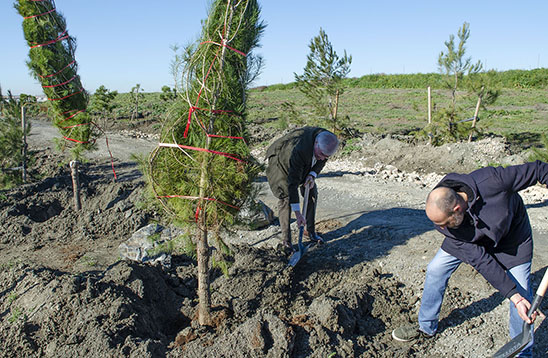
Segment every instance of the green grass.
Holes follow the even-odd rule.
[[[385,75],[377,74],[354,78],[345,79],[346,91],[340,96],[338,117],[345,120],[347,126],[362,133],[367,132],[379,134],[404,134],[424,128],[427,123],[427,87],[431,85],[432,93],[433,117],[437,109],[449,107],[450,93],[443,86],[442,77],[438,74]],[[540,134],[545,133],[548,129],[548,68],[528,71],[517,70],[491,73],[495,83],[500,87],[502,91],[496,103],[479,111],[478,129],[484,133],[505,136],[517,145],[530,146],[540,146]],[[295,83],[288,83],[259,88],[250,91],[247,106],[247,121],[278,129],[284,129],[291,114],[283,104],[288,102],[292,103],[302,123],[316,126],[319,122],[312,109],[306,102],[304,95],[295,87]],[[148,126],[153,129],[157,127],[169,110],[170,103],[160,99],[160,93],[143,93],[139,108],[144,117],[137,121],[136,126]],[[132,109],[130,94],[121,92],[115,100],[117,107],[114,112],[118,122],[128,122]],[[466,97],[464,92],[457,94],[458,105],[462,108],[462,119],[472,118],[478,98]]]
[[[349,125],[363,132],[370,132],[382,134],[392,134],[403,133],[422,128],[427,124],[427,89],[380,89],[350,88],[345,91],[340,99],[339,116],[349,116]],[[544,89],[504,89],[497,102],[486,109],[480,109],[478,127],[482,132],[510,137],[517,139],[522,132],[537,135],[548,131],[548,91]],[[313,109],[306,105],[304,97],[297,89],[284,89],[273,91],[250,91],[248,120],[255,121],[271,118],[282,118],[285,114],[280,104],[291,99],[310,125],[314,123]],[[446,90],[432,90],[433,111],[449,104],[451,94]],[[477,99],[465,97],[464,93],[459,93],[458,100],[464,109],[464,119],[473,117]],[[275,121],[268,121],[269,125],[275,125]]]

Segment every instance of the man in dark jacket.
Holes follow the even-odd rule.
[[[279,218],[282,234],[283,245],[287,249],[292,249],[290,226],[291,210],[295,213],[298,226],[306,225],[309,238],[314,241],[324,242],[317,234],[315,228],[315,214],[318,191],[315,185],[315,179],[324,166],[328,158],[336,152],[339,142],[334,134],[322,128],[314,127],[304,127],[292,131],[275,141],[267,150],[266,157],[268,164],[266,171],[268,182],[274,196],[279,199],[278,204]],[[299,186],[304,184],[310,188],[306,217],[305,219],[300,211]],[[301,186],[301,194],[305,191]]]
[[[402,341],[409,341],[421,336],[433,336],[437,330],[439,314],[445,289],[450,276],[462,262],[470,264],[495,288],[505,297],[510,299],[510,334],[512,338],[521,333],[523,321],[530,323],[536,318],[536,312],[530,320],[527,315],[532,295],[530,284],[530,274],[533,249],[532,231],[523,201],[518,192],[539,182],[543,184],[548,184],[548,164],[540,161],[508,167],[488,167],[477,170],[469,174],[447,174],[428,196],[426,203],[426,214],[434,224],[436,229],[445,236],[442,246],[428,266],[426,276],[419,314],[419,324],[415,327],[401,327],[393,331],[393,338]],[[531,344],[522,352],[520,356],[531,356]]]

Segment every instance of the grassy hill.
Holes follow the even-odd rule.
[[[339,118],[346,118],[348,126],[361,133],[368,132],[380,134],[404,134],[424,127],[427,122],[427,86],[432,88],[433,111],[447,105],[450,99],[449,91],[444,89],[443,78],[440,74],[425,74],[387,75],[379,74],[344,80],[347,88],[339,101]],[[517,70],[498,72],[491,71],[481,75],[490,77],[490,82],[501,89],[501,94],[495,104],[480,111],[478,127],[485,133],[505,136],[511,140],[526,145],[538,143],[541,133],[548,133],[548,69],[538,69],[529,71]],[[285,127],[290,116],[283,104],[289,101],[293,103],[303,123],[312,124],[317,122],[303,95],[297,90],[294,83],[255,88],[250,91],[248,103],[248,120],[281,129]],[[141,114],[140,123],[147,122],[158,123],[167,114],[170,103],[162,100],[159,93],[144,93],[138,110]],[[115,111],[116,121],[128,121],[133,108],[129,93],[118,94]],[[473,117],[477,98],[467,98],[464,93],[459,93],[459,102],[465,106],[465,118]]]

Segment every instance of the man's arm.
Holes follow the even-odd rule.
[[[469,264],[473,267],[496,289],[505,297],[509,298],[517,293],[516,285],[508,275],[503,267],[495,260],[493,256],[487,253],[484,247],[476,244],[460,241],[446,237],[442,244],[442,249],[452,255]]]
[[[499,167],[494,168],[497,178],[505,189],[505,190],[517,192],[538,183],[544,184],[548,184],[548,164],[538,160],[536,161],[520,165],[510,166],[505,168]]]
[[[300,203],[299,197],[298,188],[303,177],[304,171],[307,166],[302,156],[299,151],[294,149],[289,161],[288,176],[287,180],[288,182],[288,189],[289,201],[291,205]]]

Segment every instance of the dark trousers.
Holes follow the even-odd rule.
[[[291,234],[290,225],[291,213],[292,213],[288,197],[283,197],[278,199],[278,211],[280,226],[282,234],[282,241],[291,244]],[[315,233],[315,215],[317,203],[318,190],[316,185],[310,190],[306,214],[307,230],[310,233]],[[301,193],[304,197],[304,187],[300,188]],[[304,208],[301,204],[301,213]]]

